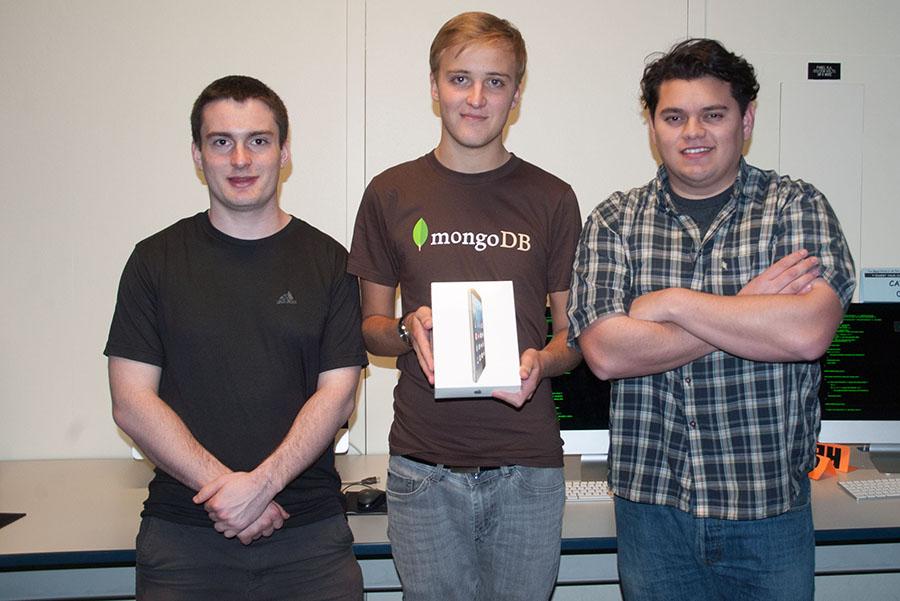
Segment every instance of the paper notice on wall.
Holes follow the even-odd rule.
[[[861,302],[900,302],[900,267],[895,268],[871,268],[862,270],[859,286],[859,297]]]

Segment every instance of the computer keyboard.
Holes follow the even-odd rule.
[[[858,501],[893,498],[900,498],[900,478],[879,478],[875,479],[867,479],[840,481],[839,485]]]
[[[610,501],[612,499],[608,489],[608,483],[605,481],[596,481],[566,480],[566,502]]]

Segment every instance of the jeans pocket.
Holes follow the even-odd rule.
[[[811,506],[811,485],[809,479],[804,476],[800,481],[800,489],[798,494],[791,502],[788,512],[793,512],[805,510]]]
[[[541,468],[521,466],[513,466],[511,470],[512,479],[516,486],[525,491],[537,494],[543,494],[558,493],[563,492],[565,484],[563,470],[562,468]]]
[[[340,546],[350,546],[354,541],[354,536],[345,516],[344,515],[340,515],[330,518],[325,518],[330,520],[334,532],[333,539]]]
[[[392,496],[396,498],[410,498],[424,492],[428,487],[434,473],[425,469],[411,468],[406,463],[410,461],[402,458],[391,458],[387,473],[386,491],[388,496]]]
[[[157,552],[159,535],[158,532],[158,518],[142,518],[136,540],[136,564],[141,565],[151,565],[154,561]]]

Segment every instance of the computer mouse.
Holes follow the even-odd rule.
[[[374,511],[381,507],[385,499],[385,492],[379,489],[373,488],[367,488],[357,493],[357,509],[361,512]]]

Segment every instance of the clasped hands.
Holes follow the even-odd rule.
[[[284,521],[291,516],[273,499],[277,492],[270,482],[255,472],[231,472],[220,476],[203,486],[193,498],[194,503],[203,505],[213,523],[216,530],[228,538],[237,537],[243,544],[247,545],[261,537],[268,537],[284,525]]]

